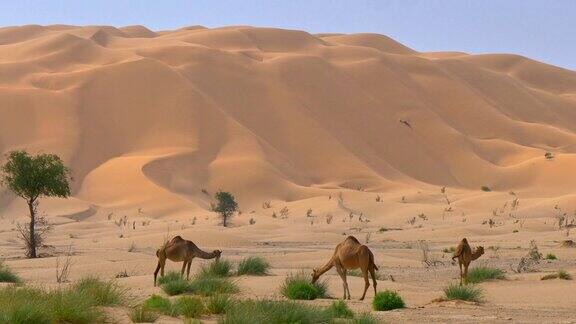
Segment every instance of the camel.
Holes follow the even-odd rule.
[[[367,246],[363,245],[353,236],[348,236],[345,240],[336,246],[333,256],[325,265],[318,269],[313,269],[312,278],[314,284],[319,278],[323,274],[333,267],[335,267],[343,282],[344,294],[343,299],[351,299],[346,276],[348,270],[360,268],[363,274],[365,284],[365,288],[362,296],[359,300],[363,300],[370,285],[368,277],[368,272],[370,272],[372,278],[375,295],[377,290],[377,285],[375,272],[378,268],[374,262],[374,255]]]
[[[462,285],[463,281],[467,281],[468,270],[469,264],[470,266],[471,261],[478,259],[484,253],[484,249],[482,246],[478,246],[473,252],[466,238],[463,238],[457,248],[452,258],[453,262],[457,257],[459,263],[460,271],[460,285]],[[464,265],[464,271],[462,270]]]
[[[198,248],[192,241],[186,240],[179,236],[176,236],[162,246],[162,248],[157,250],[156,254],[158,258],[158,264],[154,274],[154,286],[156,286],[156,281],[159,270],[161,270],[161,276],[164,276],[164,271],[166,259],[168,259],[174,262],[183,262],[181,273],[182,277],[187,266],[187,279],[189,279],[191,263],[194,258],[197,257],[203,259],[211,259],[215,258],[218,260],[222,252],[219,250],[215,250],[212,252],[205,252]]]

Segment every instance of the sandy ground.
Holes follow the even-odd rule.
[[[26,221],[26,208],[22,201],[0,187],[0,257],[28,282],[54,286],[56,258],[71,248],[74,262],[71,280],[93,273],[109,279],[126,270],[130,277],[117,279],[139,299],[161,291],[152,285],[156,249],[168,236],[181,235],[207,250],[222,249],[225,257],[235,261],[249,255],[263,255],[273,266],[271,276],[238,278],[242,298],[280,298],[278,288],[287,273],[310,270],[328,260],[336,243],[353,234],[373,250],[384,277],[377,289],[397,289],[409,305],[405,310],[374,314],[387,322],[576,322],[576,281],[538,280],[545,273],[565,269],[576,276],[576,249],[559,247],[562,240],[575,240],[576,233],[558,229],[557,217],[563,215],[569,224],[576,222],[576,72],[508,54],[471,55],[458,52],[421,53],[385,36],[373,34],[315,35],[302,31],[236,26],[211,29],[197,26],[168,31],[151,31],[143,26],[24,26],[0,28],[0,154],[18,149],[59,154],[73,172],[71,199],[42,199],[39,210],[54,226],[39,260],[24,260],[15,225]],[[485,304],[433,303],[446,285],[457,280],[458,269],[441,250],[457,245],[463,236],[488,252],[474,264],[486,264],[507,270],[507,280],[480,284],[486,295]],[[234,216],[231,228],[221,228],[217,215],[208,211],[218,189],[233,192],[243,213]],[[512,272],[534,239],[543,254],[555,253],[559,260],[538,264],[532,274]],[[334,299],[342,295],[340,280],[333,271],[326,275]],[[356,311],[369,311],[372,292],[365,301],[350,301]],[[351,278],[351,292],[358,299],[362,288],[361,278]],[[429,247],[433,267],[424,264],[422,246]],[[118,319],[128,320],[123,310],[111,310]],[[327,305],[329,299],[309,303]]]

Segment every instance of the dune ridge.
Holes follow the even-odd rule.
[[[508,54],[469,55],[461,52],[419,53],[388,37],[374,34],[312,34],[302,31],[236,26],[212,29],[196,26],[170,31],[152,31],[143,26],[26,26],[0,28],[0,153],[16,149],[56,152],[62,156],[74,171],[74,197],[99,206],[143,205],[167,214],[190,208],[209,208],[201,189],[234,191],[243,204],[260,203],[263,199],[298,200],[325,194],[327,189],[358,188],[370,191],[399,190],[445,186],[474,191],[485,185],[497,191],[547,189],[561,194],[576,187],[572,179],[576,171],[576,72]],[[554,154],[553,162],[544,158],[546,151]]]

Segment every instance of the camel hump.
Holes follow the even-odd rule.
[[[348,236],[346,240],[350,240],[356,243],[360,244],[359,240],[353,236]]]
[[[461,242],[461,243],[465,244],[463,243],[468,244],[468,242],[466,238],[463,238]]]

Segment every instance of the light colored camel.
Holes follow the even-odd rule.
[[[452,260],[458,259],[460,270],[460,285],[462,285],[463,281],[467,283],[468,268],[471,262],[472,261],[477,259],[484,253],[484,249],[482,246],[478,246],[473,252],[466,238],[463,238],[454,253]],[[464,266],[464,271],[462,270]]]
[[[377,287],[375,272],[378,268],[374,262],[374,255],[367,246],[363,245],[353,236],[348,236],[344,241],[338,244],[330,261],[322,267],[318,269],[314,269],[312,275],[312,283],[316,282],[320,276],[332,268],[335,267],[343,282],[344,294],[343,299],[351,298],[347,282],[347,270],[360,268],[364,277],[365,287],[363,294],[360,300],[363,300],[370,285],[368,277],[368,272],[370,272],[372,279],[374,288],[374,292],[376,295]]]
[[[183,278],[185,268],[187,267],[187,279],[189,279],[191,263],[194,258],[197,257],[203,259],[211,259],[215,258],[218,260],[222,252],[219,250],[215,250],[212,252],[205,252],[198,248],[192,241],[186,240],[179,236],[175,236],[160,249],[157,250],[156,254],[158,258],[158,264],[154,274],[154,284],[156,287],[156,281],[159,270],[161,270],[161,276],[164,276],[164,271],[166,259],[168,259],[174,262],[183,262],[181,273]]]

